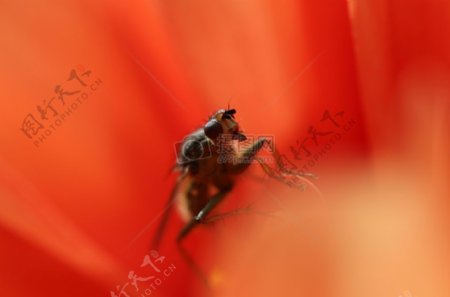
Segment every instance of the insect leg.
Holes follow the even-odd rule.
[[[263,159],[259,158],[255,158],[266,173],[270,177],[291,187],[297,188],[301,190],[305,190],[306,186],[310,186],[318,195],[323,200],[323,196],[321,192],[308,178],[317,178],[314,174],[310,173],[303,173],[305,172],[285,168],[278,152],[274,149],[273,154],[276,160],[277,168],[275,169],[267,165]]]
[[[239,208],[226,212],[213,215],[206,218],[199,223],[206,224],[214,223],[217,221],[223,220],[227,218],[243,214],[254,214],[266,216],[276,218],[274,217],[278,217],[273,213],[265,212],[256,210],[252,208],[253,204],[251,204],[246,207],[240,208]]]
[[[203,209],[193,218],[186,224],[180,232],[177,237],[177,241],[179,242],[180,241],[196,226],[212,211],[225,196],[231,191],[231,187],[225,189],[223,189],[211,197]]]
[[[167,199],[166,205],[163,211],[162,218],[152,242],[152,248],[158,248],[163,232],[167,224],[169,218],[170,212],[171,209],[175,201],[176,195],[177,192],[180,184],[187,175],[187,172],[186,172],[179,176],[175,185],[172,190],[168,200]]]
[[[281,172],[294,175],[312,178],[317,178],[314,174],[296,170],[294,169],[287,169],[283,162],[283,157],[273,146],[272,151],[272,155],[274,156],[277,167]]]
[[[180,253],[180,254],[189,267],[194,273],[201,281],[205,287],[205,288],[210,289],[210,284],[206,275],[202,270],[195,262],[193,259],[185,249],[180,243],[181,242],[177,242],[177,248]]]
[[[261,150],[264,145],[269,143],[266,139],[262,138],[256,142],[249,148],[245,150],[241,156],[239,158],[237,163],[228,168],[228,172],[232,174],[238,174],[242,172],[246,169],[248,168],[251,163],[251,162],[255,157],[257,153]]]

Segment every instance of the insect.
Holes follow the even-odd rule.
[[[177,243],[182,240],[197,226],[206,220],[208,216],[217,206],[232,190],[238,176],[242,174],[252,163],[252,161],[257,161],[269,176],[290,186],[297,186],[304,187],[304,184],[299,183],[301,177],[313,177],[312,174],[297,172],[284,168],[282,158],[276,151],[268,139],[264,138],[259,138],[241,152],[235,149],[234,145],[247,139],[235,118],[236,110],[227,108],[216,111],[203,126],[190,134],[180,143],[176,168],[180,173],[168,201],[159,227],[153,241],[153,247],[158,245],[169,216],[169,211],[173,203],[177,198],[182,207],[181,212],[188,221],[178,234]],[[270,147],[278,168],[272,168],[261,159],[256,156],[266,144]]]

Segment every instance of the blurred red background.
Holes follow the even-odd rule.
[[[327,204],[317,209],[314,192],[295,193],[273,183],[263,184],[245,176],[229,198],[229,208],[250,200],[267,201],[268,189],[293,212],[294,224],[246,216],[194,232],[185,245],[216,285],[208,293],[177,252],[173,241],[183,222],[173,213],[160,253],[178,268],[153,294],[160,296],[274,296],[283,295],[344,296],[400,296],[406,290],[414,296],[448,296],[448,233],[449,123],[450,1],[302,1],[142,1],[134,3],[115,1],[17,1],[0,3],[0,79],[1,83],[0,210],[1,253],[0,286],[5,296],[111,296],[110,291],[127,282],[128,271],[139,269],[157,224],[153,222],[160,213],[176,177],[165,178],[175,159],[174,144],[200,125],[212,111],[230,105],[238,110],[237,118],[246,133],[274,135],[278,149],[293,158],[289,147],[308,136],[309,126],[320,126],[323,112],[343,112],[343,118],[357,124],[310,169],[321,178],[316,182]],[[53,98],[56,84],[66,86],[71,69],[92,71],[89,79],[103,82],[38,148],[20,129],[27,114],[39,115],[36,107]],[[320,138],[319,148],[325,144],[325,138]],[[67,103],[75,97],[66,95]]]

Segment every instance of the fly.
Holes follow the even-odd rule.
[[[182,241],[193,229],[206,220],[208,216],[217,206],[232,190],[237,177],[247,170],[253,161],[257,161],[269,176],[288,185],[303,188],[305,177],[315,177],[311,174],[288,169],[283,164],[283,159],[267,138],[259,138],[251,146],[240,152],[234,148],[235,144],[247,140],[238,123],[235,119],[236,109],[221,109],[214,113],[202,127],[188,135],[181,144],[179,148],[176,169],[180,173],[166,205],[165,210],[153,241],[153,246],[157,248],[168,220],[170,208],[177,198],[180,198],[178,202],[183,205],[181,211],[187,222],[179,232],[177,238],[177,242]],[[277,168],[273,168],[257,155],[265,145],[269,145]]]

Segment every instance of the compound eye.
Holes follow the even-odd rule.
[[[223,133],[223,130],[222,125],[217,121],[218,120],[212,119],[205,124],[204,129],[205,135],[209,138],[213,140],[216,140],[219,135]]]

